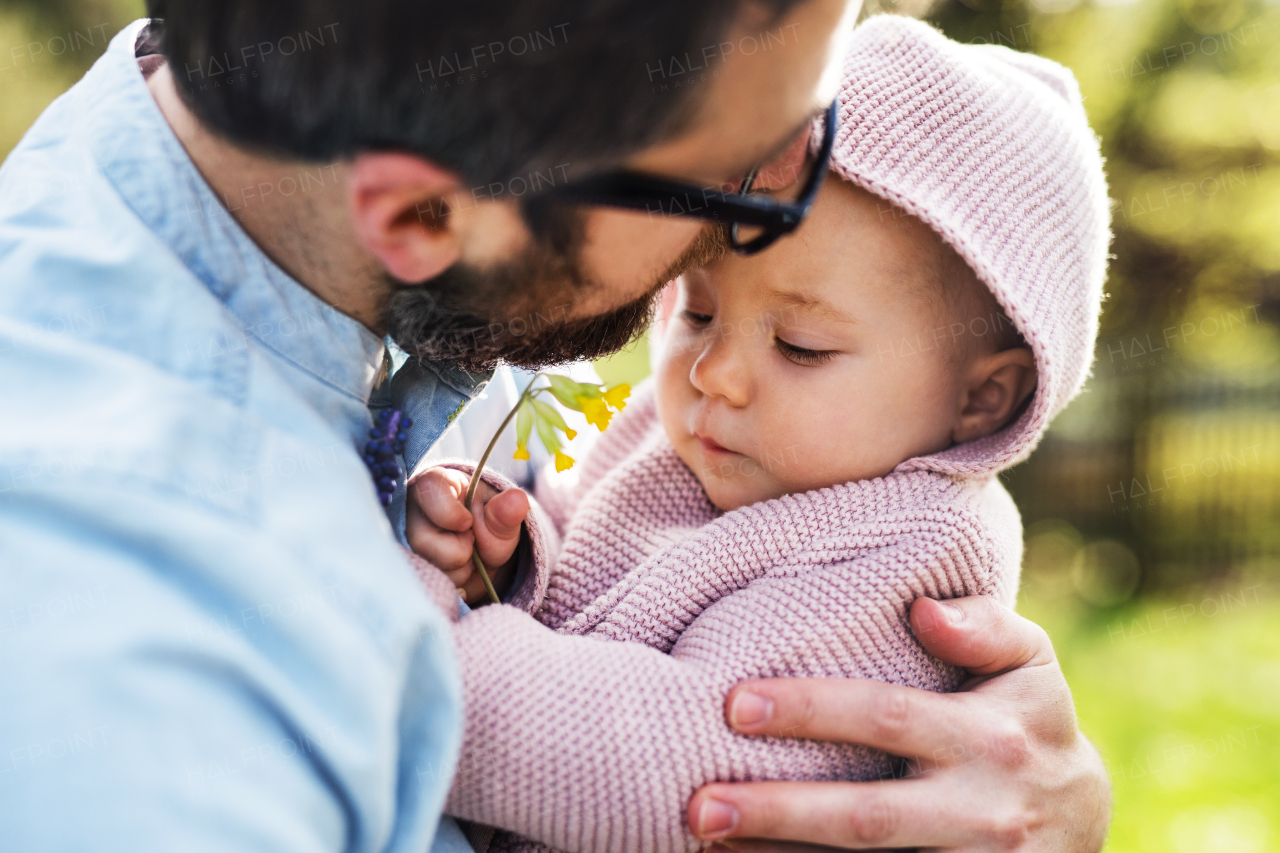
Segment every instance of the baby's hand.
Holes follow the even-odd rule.
[[[515,568],[515,552],[522,534],[522,524],[530,509],[528,496],[518,488],[499,493],[482,481],[478,486],[470,513],[463,504],[470,477],[455,469],[439,467],[430,469],[409,484],[406,512],[406,536],[412,550],[441,569],[460,591],[469,606],[485,601],[487,594],[482,580],[472,561],[472,550],[477,541],[480,555],[499,595],[504,594],[511,581]]]

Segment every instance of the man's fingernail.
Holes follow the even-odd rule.
[[[774,702],[769,698],[747,691],[739,691],[734,697],[730,705],[729,720],[732,726],[739,729],[760,726],[768,722],[774,712]]]
[[[963,622],[966,618],[964,611],[955,605],[948,602],[939,602],[944,609],[947,621],[953,625]]]
[[[705,839],[711,836],[718,836],[727,834],[737,827],[739,820],[738,811],[731,805],[715,799],[707,798],[702,802],[698,817],[698,836]]]

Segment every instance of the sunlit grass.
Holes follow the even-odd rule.
[[[1116,611],[1095,611],[1059,585],[1030,583],[1019,610],[1048,628],[1076,700],[1081,725],[1107,759],[1114,788],[1114,818],[1107,850],[1111,853],[1258,853],[1280,850],[1280,639],[1280,595],[1276,589],[1244,583],[1163,600],[1145,601]]]

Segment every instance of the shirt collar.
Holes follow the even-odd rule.
[[[88,126],[91,149],[101,171],[136,214],[195,274],[238,321],[245,334],[293,364],[346,394],[367,402],[384,355],[384,342],[359,322],[328,305],[277,266],[240,227],[197,170],[157,106],[135,59],[135,41],[148,20],[142,19],[128,26],[113,39],[102,59],[98,84],[102,89]]]

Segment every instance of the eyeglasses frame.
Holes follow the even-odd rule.
[[[760,194],[750,194],[760,169],[754,169],[744,178],[736,192],[728,193],[718,188],[705,188],[636,171],[620,170],[586,178],[543,190],[534,197],[525,198],[526,204],[536,205],[548,201],[656,212],[669,216],[691,217],[730,225],[729,246],[738,255],[756,254],[799,227],[807,216],[828,172],[838,117],[838,100],[827,108],[823,139],[815,160],[815,165],[796,201],[782,201]],[[762,233],[744,242],[738,236],[740,225],[762,228]],[[687,205],[679,205],[682,197]]]

